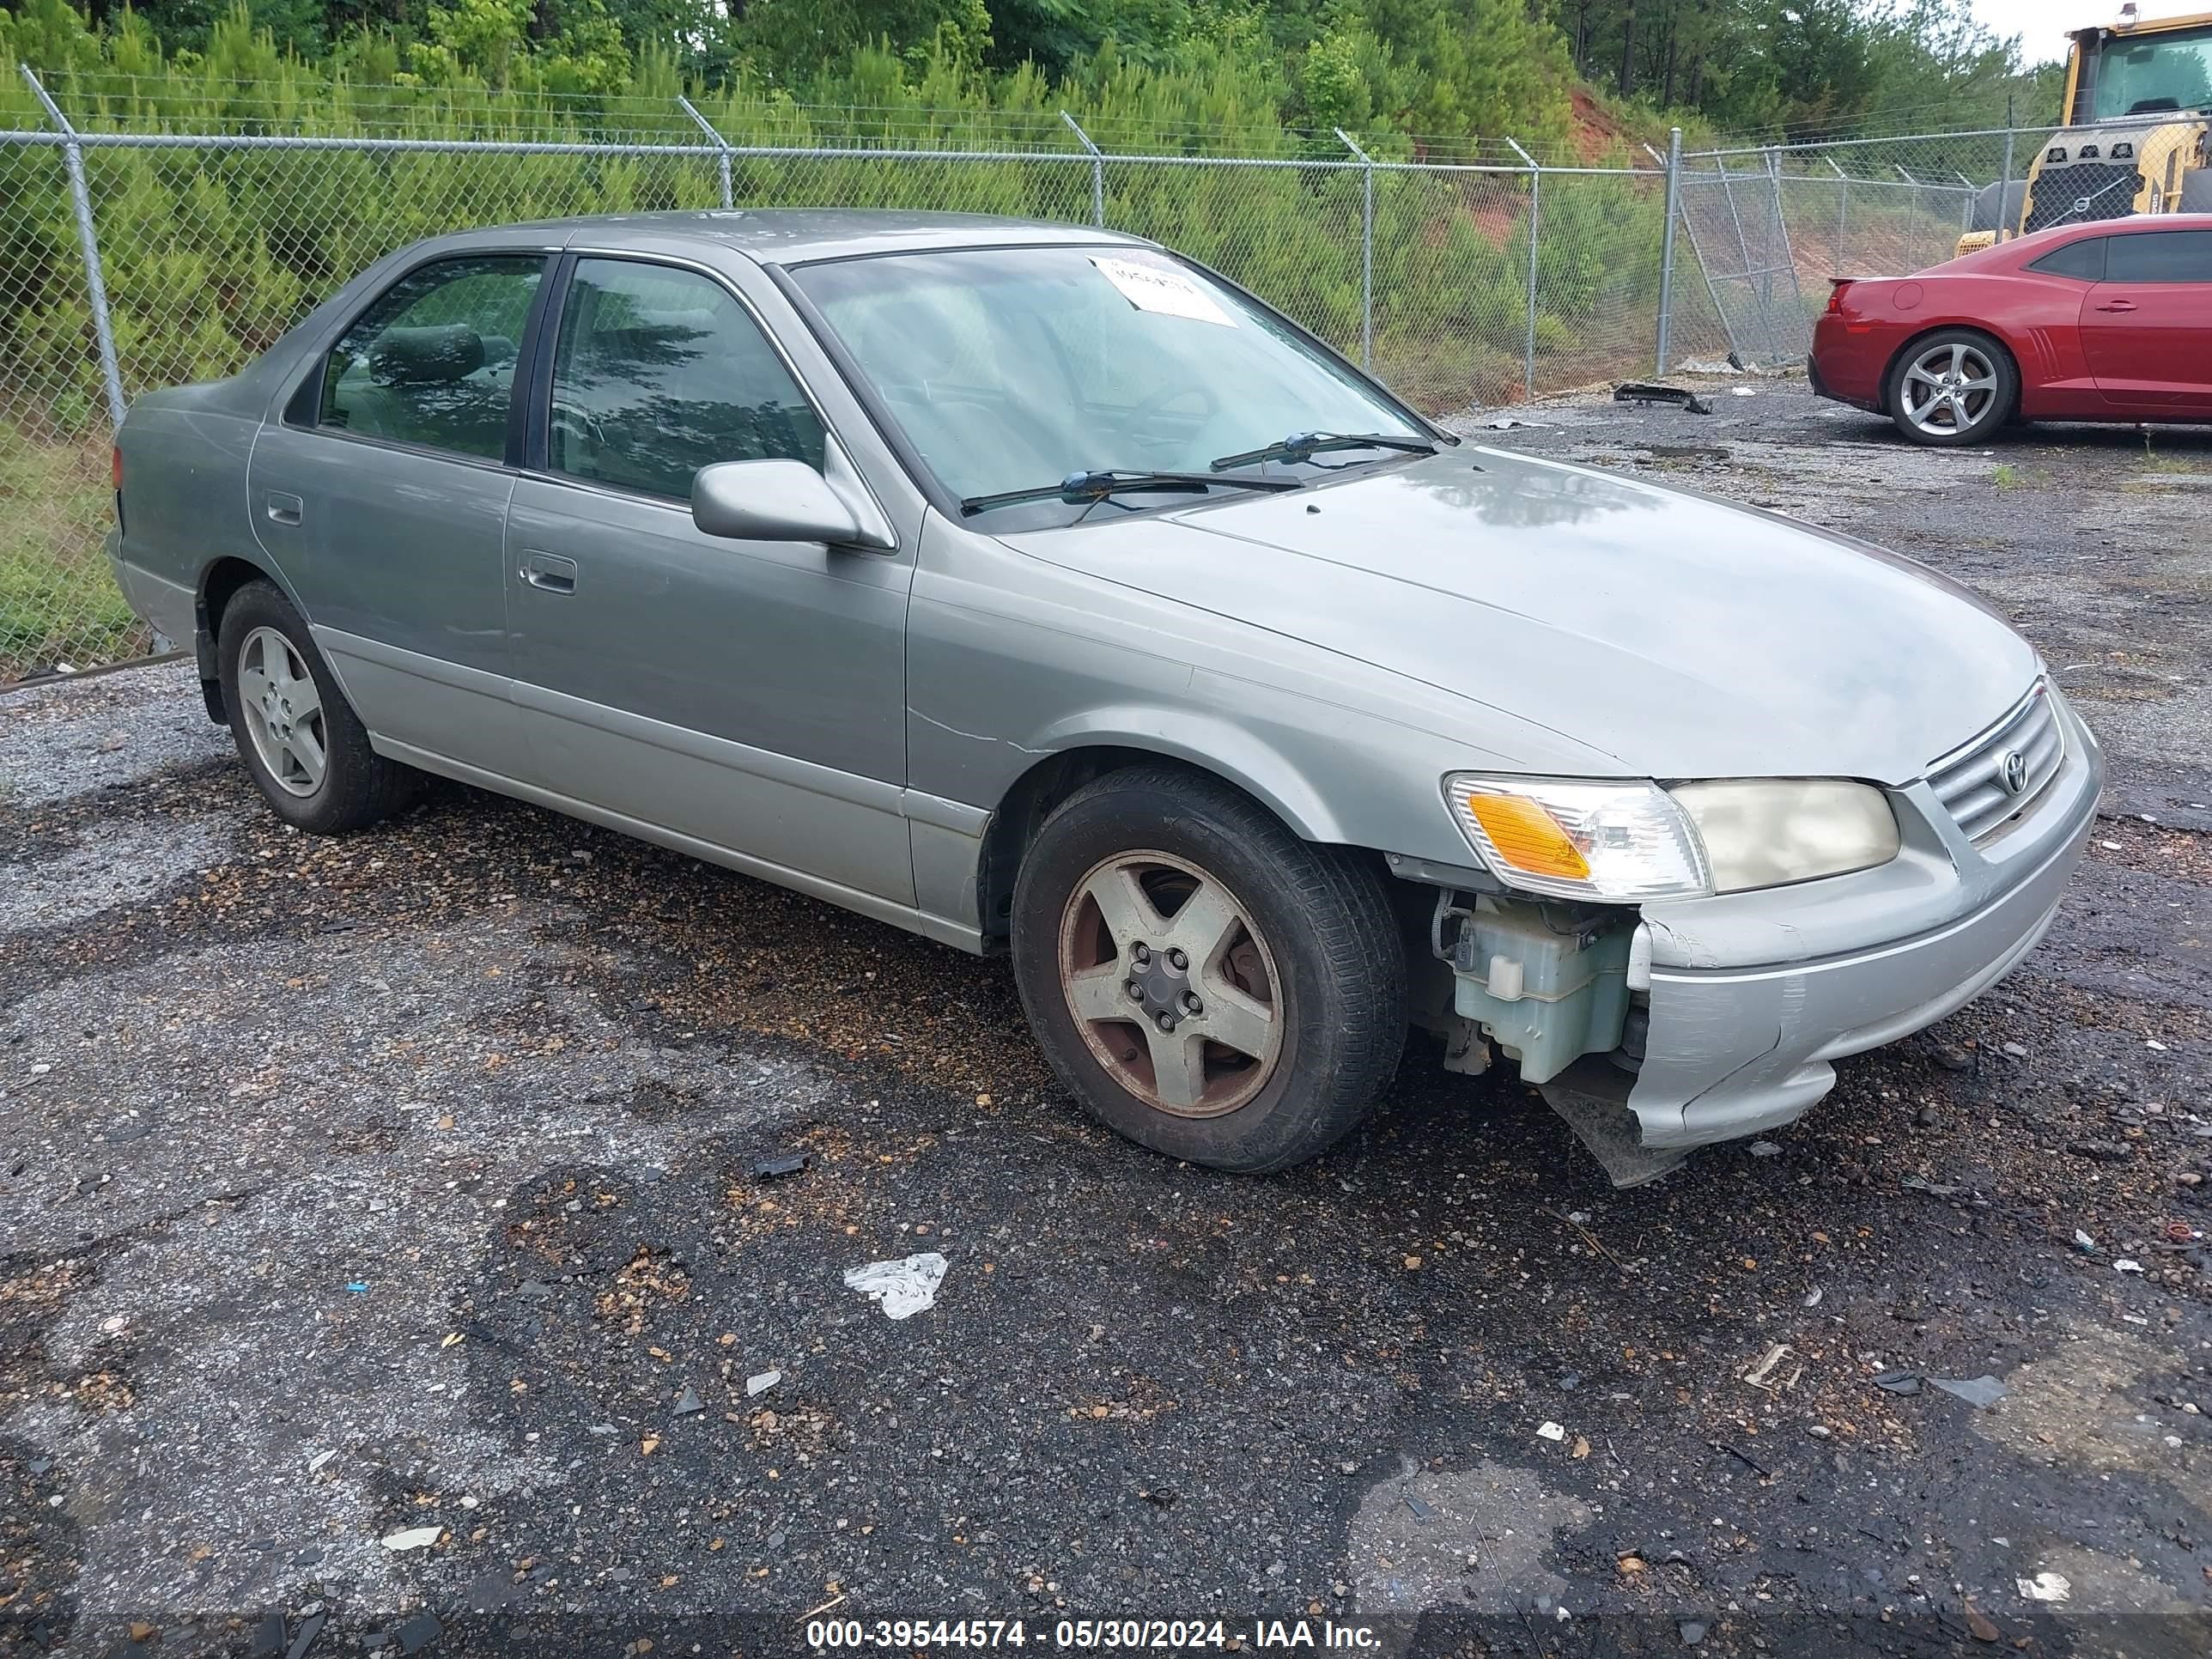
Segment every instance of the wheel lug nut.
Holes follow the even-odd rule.
[[[1133,980],[1126,982],[1125,990],[1131,1000],[1141,1002],[1143,999],[1143,990],[1141,985]]]
[[[1202,1004],[1200,998],[1194,994],[1186,993],[1183,999],[1183,1006],[1187,1012],[1194,1017],[1202,1013]]]
[[[1157,1016],[1157,1023],[1163,1030],[1172,1031],[1176,1023],[1172,1013],[1164,1011]]]
[[[1148,963],[1152,954],[1147,945],[1140,941],[1132,945],[1131,953],[1133,961],[1139,965]]]
[[[1180,971],[1188,969],[1188,958],[1184,951],[1180,949],[1171,949],[1169,953],[1169,961],[1173,968]]]

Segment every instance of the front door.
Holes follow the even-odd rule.
[[[2212,230],[2131,231],[2108,236],[2106,275],[2086,295],[2080,319],[2084,351],[2102,399],[2120,409],[2173,417],[2212,411]]]
[[[904,627],[912,559],[806,544],[722,539],[697,531],[688,507],[693,473],[710,463],[778,458],[823,465],[824,424],[753,316],[723,280],[689,267],[620,258],[580,258],[549,323],[552,350],[550,408],[508,510],[507,569],[518,699],[539,775],[561,794],[779,872],[792,872],[902,905],[915,902],[911,861],[900,801],[904,784]]]
[[[249,513],[263,547],[301,605],[319,644],[378,745],[404,758],[433,757],[509,776],[520,728],[508,696],[503,525],[516,474],[507,464],[517,350],[549,264],[543,256],[492,254],[445,258],[411,270],[372,301],[341,336],[315,375],[259,433],[248,467]]]

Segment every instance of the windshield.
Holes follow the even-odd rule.
[[[1206,474],[1216,461],[1270,447],[1295,434],[1335,433],[1430,439],[1412,417],[1340,362],[1233,289],[1169,257],[1141,247],[989,248],[861,258],[807,266],[793,272],[949,495],[970,501],[1103,470]],[[1324,468],[1405,459],[1402,452],[1352,446],[1247,461],[1285,477],[1318,476]],[[1056,500],[1006,507],[1000,525],[1067,522],[1077,509]],[[1127,500],[1130,510],[1184,501],[1158,489]]]
[[[2212,27],[2143,38],[2106,36],[2094,66],[2094,91],[2088,120],[2103,121],[2162,111],[2201,109],[2212,105]]]

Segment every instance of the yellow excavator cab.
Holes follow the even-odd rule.
[[[2005,238],[2065,224],[2139,215],[2212,210],[2212,155],[2208,155],[2208,127],[2212,127],[2212,11],[2147,20],[2129,3],[2112,23],[2075,30],[2068,62],[2061,129],[2040,142],[2021,177],[1984,188],[1956,250],[1961,254]]]

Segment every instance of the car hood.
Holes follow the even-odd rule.
[[[1465,445],[1410,464],[1375,468],[1283,495],[1226,496],[1185,509],[1004,538],[1026,554],[1228,617],[1422,682],[1554,731],[1610,759],[1616,775],[1668,778],[1825,775],[1902,784],[1994,721],[2027,691],[2039,669],[2034,651],[1999,617],[1960,587],[1914,562],[1778,516],[1599,472]]]

